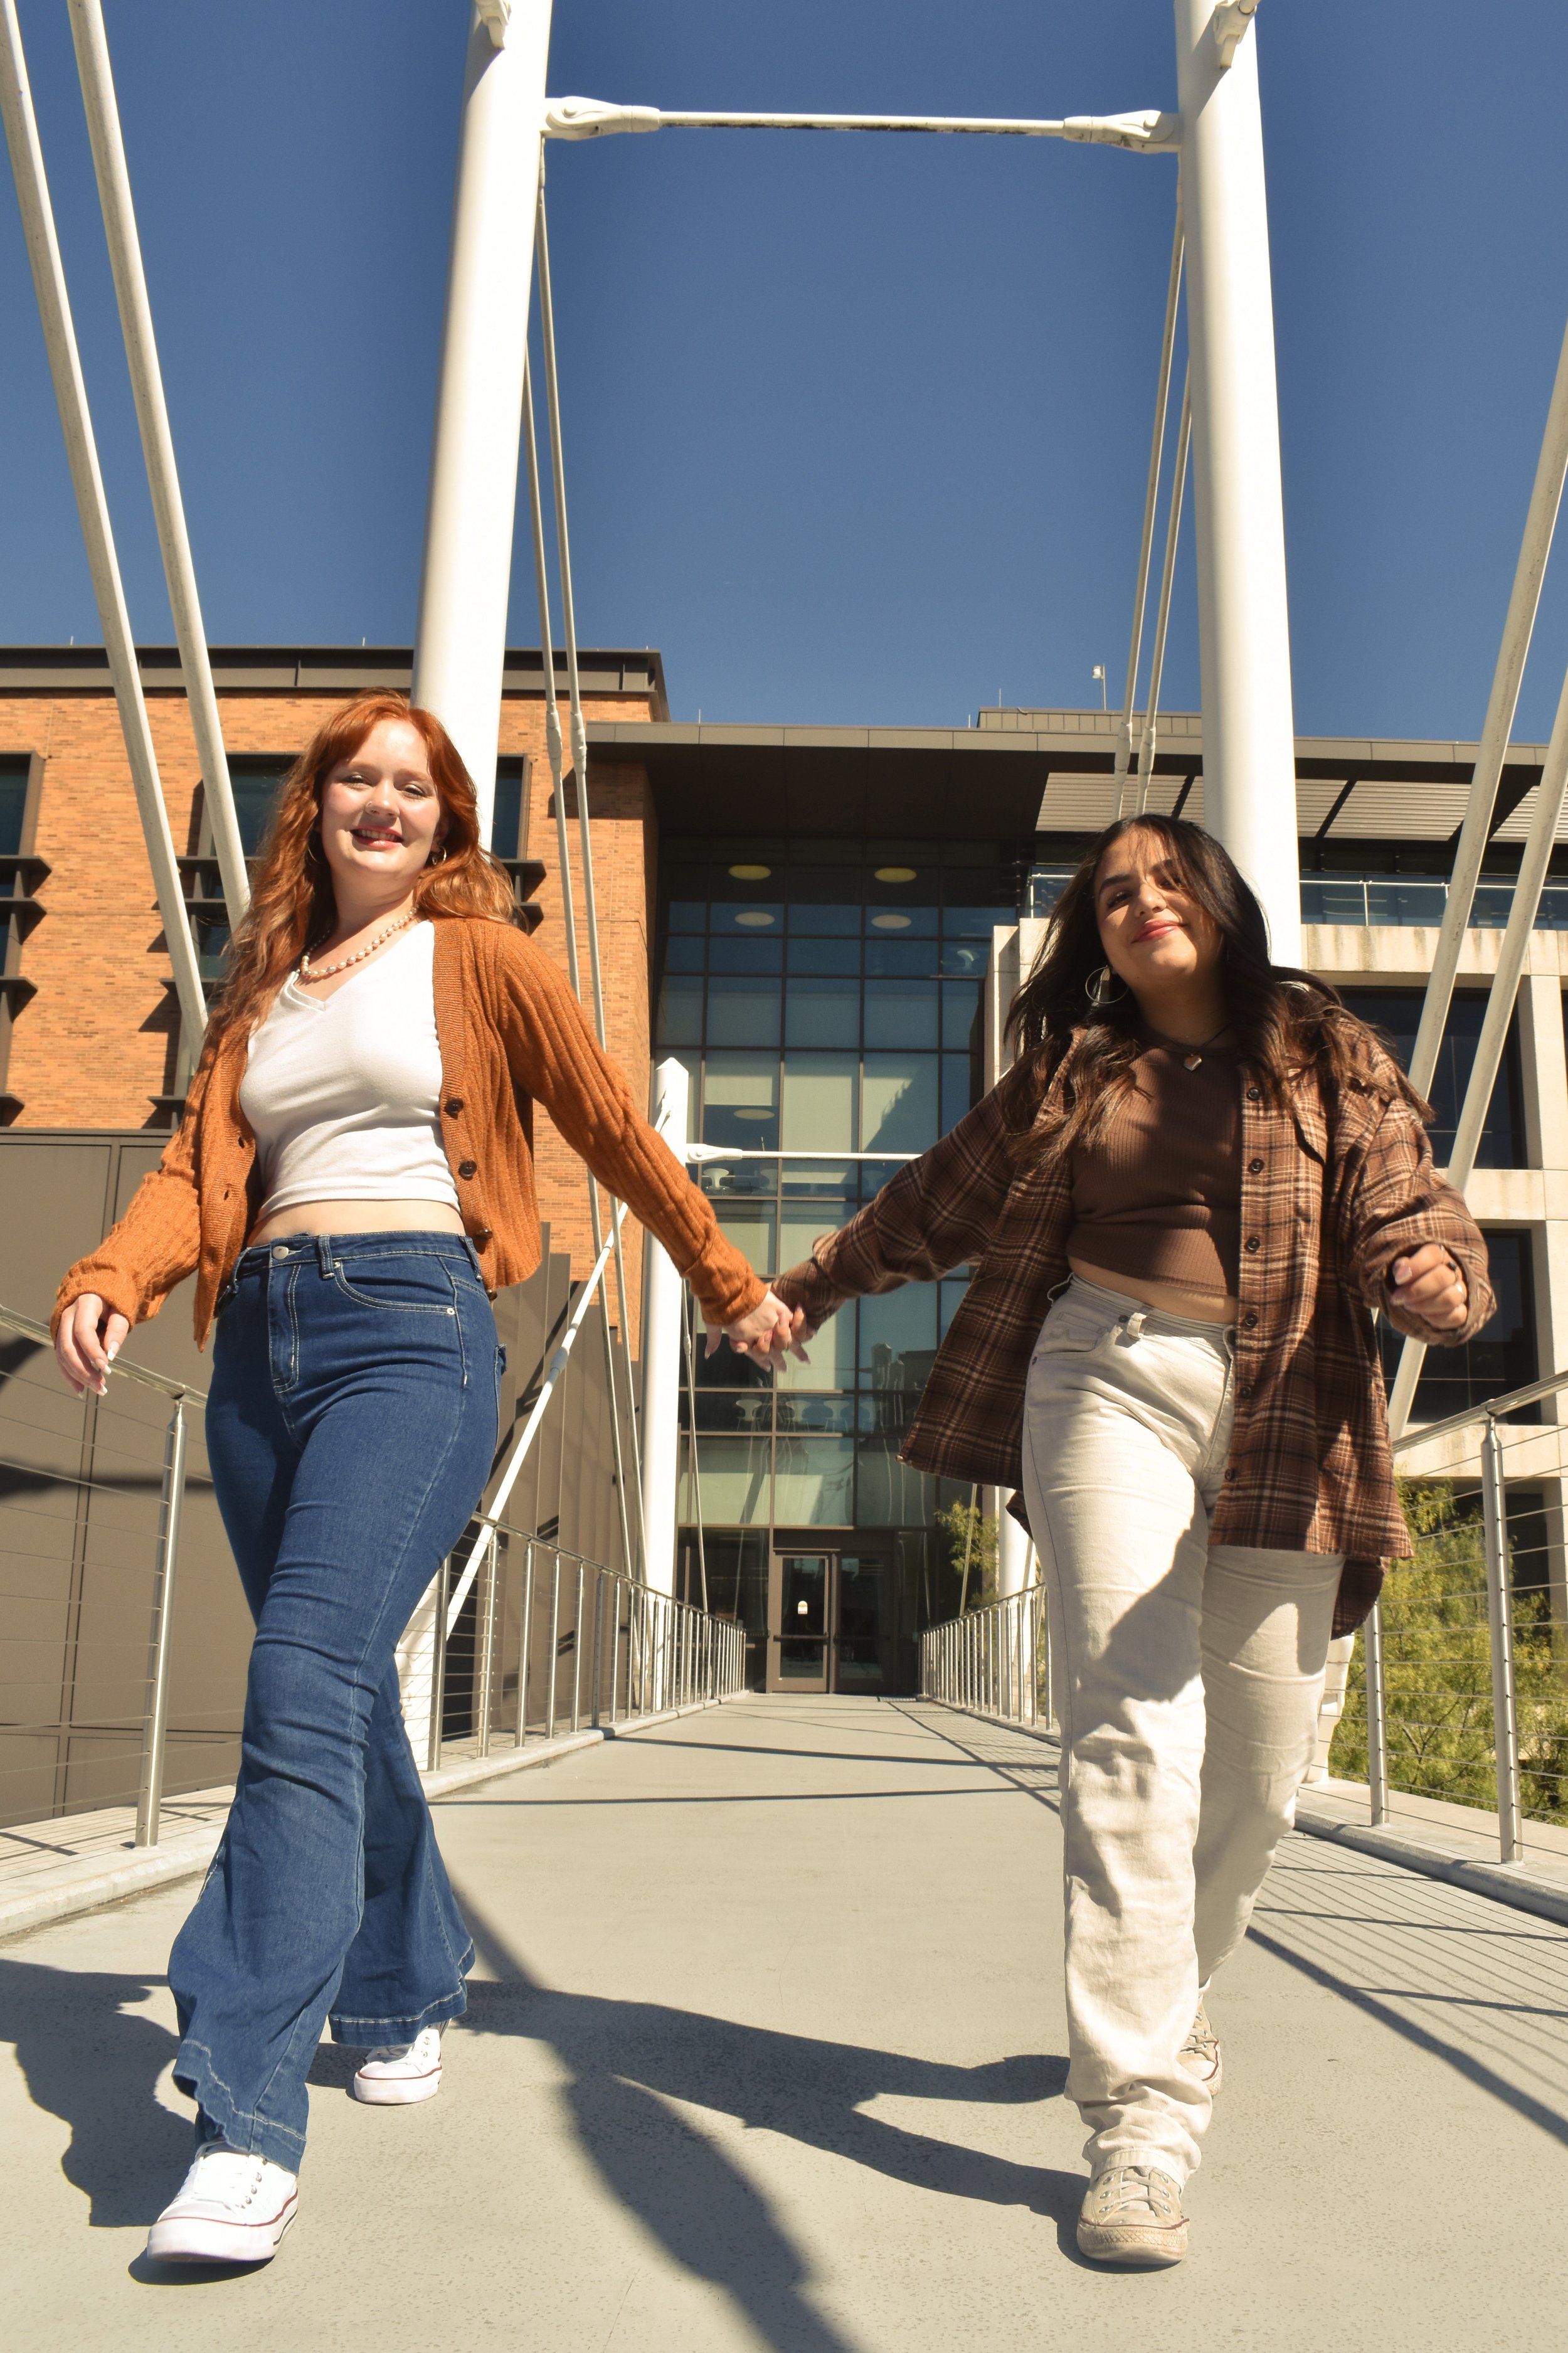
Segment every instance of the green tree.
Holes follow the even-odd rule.
[[[1494,1810],[1497,1801],[1491,1696],[1491,1652],[1480,1508],[1472,1493],[1461,1505],[1447,1482],[1404,1482],[1401,1498],[1415,1545],[1414,1558],[1393,1566],[1384,1588],[1382,1605],[1388,1768],[1392,1788]],[[1513,1597],[1511,1612],[1523,1812],[1532,1820],[1568,1821],[1568,1677],[1554,1645],[1544,1594],[1529,1589]],[[1367,1778],[1364,1635],[1357,1640],[1343,1713],[1331,1751],[1331,1771],[1349,1779]]]
[[[985,1515],[975,1504],[956,1503],[934,1514],[937,1526],[946,1539],[950,1567],[964,1593],[963,1573],[968,1559],[967,1606],[973,1609],[997,1598],[998,1527],[995,1518]]]

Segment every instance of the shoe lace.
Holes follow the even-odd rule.
[[[1159,2220],[1168,2219],[1172,2210],[1171,2192],[1163,2177],[1152,2168],[1131,2166],[1110,2170],[1097,2184],[1097,2203],[1107,2217],[1119,2216],[1130,2209],[1142,2208]]]
[[[1200,2009],[1182,2049],[1182,2055],[1194,2054],[1211,2060],[1217,2054],[1218,2039],[1209,2023],[1204,2010]]]
[[[240,2206],[248,2202],[259,2188],[266,2160],[258,2155],[236,2151],[225,2146],[207,2147],[199,2153],[187,2183],[187,2192],[225,2205]]]

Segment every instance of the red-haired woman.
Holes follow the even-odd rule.
[[[499,1354],[489,1295],[531,1272],[541,1250],[531,1160],[531,1101],[664,1245],[734,1347],[765,1357],[790,1319],[718,1229],[710,1206],[641,1117],[622,1071],[601,1052],[557,970],[514,925],[508,878],[481,849],[472,783],[437,719],[384,693],[345,705],[290,771],[178,1134],[107,1240],[65,1277],[55,1314],[57,1356],[72,1386],[100,1392],[125,1333],[195,1269],[198,1341],[217,1318],[205,1439],[218,1502],[256,1622],[237,1794],[216,1860],[170,1959],[182,2036],[174,2079],[197,2103],[197,2157],[181,2191],[153,2228],[148,2252],[164,2259],[252,2263],[270,2257],[293,2215],[307,2116],[306,2073],[322,2029],[373,2053],[355,2077],[356,2095],[383,2104],[425,2099],[438,2087],[441,2025],[462,2011],[472,1949],[447,1878],[401,1715],[395,1649],[416,1604],[476,1506],[497,1440]]]

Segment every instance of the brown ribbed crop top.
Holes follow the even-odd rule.
[[[1071,1170],[1075,1223],[1068,1242],[1068,1259],[1138,1280],[1166,1282],[1220,1297],[1236,1295],[1238,1278],[1240,1184],[1240,1087],[1237,1056],[1208,1047],[1194,1070],[1186,1069],[1182,1053],[1150,1042],[1133,1065],[1137,1091],[1118,1106],[1105,1133],[1091,1146],[1074,1150]]]

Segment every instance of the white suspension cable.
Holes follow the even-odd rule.
[[[522,393],[522,419],[545,701],[546,741],[552,780],[559,871],[570,984],[580,1003],[582,993],[563,781],[563,740],[556,691],[542,508],[531,371],[525,355]],[[624,1556],[629,1574],[636,1575],[620,1444],[619,1388],[615,1359],[615,1345],[607,1314],[605,1323],[605,1371],[611,1407],[612,1436]],[[593,1244],[602,1264],[605,1248],[597,1183],[591,1170],[586,1172]],[[618,1240],[619,1219],[613,1230]]]
[[[15,0],[0,0],[0,104],[36,292],[93,588],[180,1009],[184,1042],[194,1055],[205,1030],[206,1007],[153,742],[98,456],[33,104]]]
[[[447,1639],[450,1639],[467,1596],[495,1540],[496,1530],[558,1384],[563,1375],[574,1344],[603,1277],[611,1245],[606,1241],[601,1248],[589,1276],[571,1311],[568,1321],[527,1419],[511,1449],[487,1512],[473,1514],[485,1532],[472,1550],[447,1605]],[[626,1215],[624,1205],[617,1205],[617,1221]]]
[[[1048,120],[889,115],[668,111],[577,97],[547,100],[544,124],[546,137],[578,141],[623,132],[647,132],[668,128],[850,132],[1046,138],[1108,145],[1142,153],[1175,153],[1181,133],[1178,115],[1151,109],[1106,116],[1084,115]]]
[[[595,1028],[600,1049],[608,1051],[600,942],[597,923],[588,797],[588,748],[582,703],[569,539],[543,174],[542,171],[536,217],[536,255],[560,582],[579,830],[579,856],[589,953]],[[617,1219],[612,1233],[621,1345],[628,1377],[628,1427],[633,1461],[636,1521],[639,1541],[638,1559],[646,1566],[647,1549],[643,1514],[640,1443],[634,1401],[630,1399],[629,1321],[625,1262]],[[616,1448],[619,1476],[620,1435],[616,1419]],[[623,1509],[626,1482],[621,1478]]]
[[[1159,702],[1173,594],[1174,569],[1192,436],[1191,383],[1190,367],[1184,381],[1167,521],[1167,529],[1146,710],[1140,747],[1137,812],[1145,812],[1153,779],[1157,744]]]
[[[1151,452],[1138,564],[1122,712],[1116,745],[1112,782],[1117,816],[1121,817],[1131,762],[1132,723],[1141,659],[1153,533],[1163,461],[1184,246],[1180,195],[1178,192],[1159,366]]]
[[[1521,860],[1521,871],[1461,1109],[1447,1168],[1448,1180],[1462,1192],[1469,1181],[1500,1063],[1568,787],[1568,678],[1565,674]],[[1394,1436],[1404,1435],[1426,1351],[1425,1344],[1406,1335],[1388,1409]]]
[[[249,904],[249,887],[201,611],[144,273],[100,0],[67,0],[127,360],[213,840],[231,933]]]
[[[1568,336],[1564,332],[1465,815],[1410,1068],[1411,1084],[1424,1096],[1431,1088],[1484,857],[1568,469]],[[1499,1041],[1473,1125],[1477,1140],[1485,1118],[1522,965],[1522,955],[1507,995],[1507,1012],[1494,1024],[1494,1009],[1526,892],[1527,848],[1483,1027],[1483,1042],[1496,1027]],[[1388,1403],[1393,1436],[1404,1435],[1426,1351],[1424,1344],[1406,1336]],[[1552,755],[1549,749],[1531,828],[1531,841],[1548,799]],[[1483,1070],[1479,1044],[1460,1121],[1463,1128]],[[1471,1171],[1457,1176],[1460,1138],[1457,1134],[1449,1176],[1462,1189]],[[1539,887],[1527,910],[1531,926],[1539,905]]]

